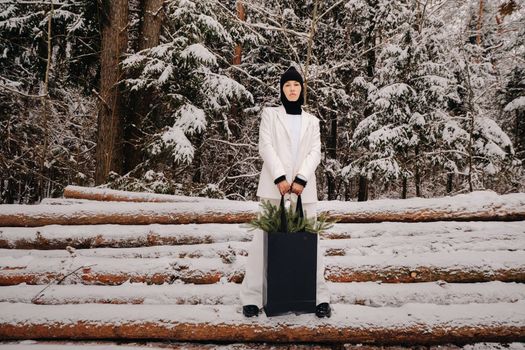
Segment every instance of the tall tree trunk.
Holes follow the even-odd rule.
[[[447,184],[446,191],[447,193],[451,193],[453,190],[453,184],[454,174],[452,173],[448,173],[447,176]]]
[[[230,123],[228,124],[228,128],[232,133],[235,139],[239,139],[237,138],[240,137],[243,119],[239,117],[239,110],[237,102],[233,101],[231,105],[230,116],[232,118],[236,121],[236,124]],[[237,43],[234,50],[234,56],[232,62],[233,65],[240,65],[242,61],[242,43]],[[246,19],[245,7],[242,1],[238,0],[236,4],[237,14],[240,21],[245,21]],[[232,70],[232,78],[240,78],[236,77],[235,70]],[[230,162],[227,164],[231,164]]]
[[[195,150],[192,164],[195,170],[192,177],[192,183],[201,183],[203,179],[202,164],[202,145],[204,141],[204,137],[203,133],[199,133],[195,135]]]
[[[232,100],[229,115],[224,116],[224,128],[226,140],[235,142],[235,141],[240,139],[244,122],[244,118],[240,115],[242,113],[237,102]],[[238,171],[231,166],[235,163],[235,155],[229,148],[227,151],[227,157],[226,161],[227,169],[226,173],[219,174],[224,177],[238,175]],[[242,45],[240,42],[236,44],[232,61],[232,65],[240,65],[242,61]],[[242,0],[238,0],[236,3],[237,16],[241,22],[246,20],[245,7]],[[194,176],[194,179],[202,180],[202,175],[200,166],[201,162],[199,161],[199,166]],[[231,70],[230,77],[235,80],[239,80],[236,70]],[[208,177],[208,181],[217,181],[214,176],[210,177],[210,173],[207,173]]]
[[[5,196],[7,192],[7,187],[4,194],[4,181],[7,182],[7,180],[4,180],[1,176],[0,179],[0,204],[8,204],[5,201]]]
[[[479,46],[481,43],[481,33],[483,21],[483,11],[484,5],[483,1],[485,0],[479,0],[479,8],[477,25],[476,29],[477,31],[476,40],[476,44]]]
[[[128,39],[127,31],[128,17],[128,0],[114,0],[102,3],[109,7],[105,11],[107,15],[107,22],[102,23],[101,38],[100,99],[98,117],[98,132],[97,136],[95,182],[99,184],[105,183],[110,170],[122,174],[123,153],[122,155],[123,120],[121,109],[121,95],[118,83],[121,77],[120,60],[122,55],[126,51]]]
[[[141,151],[141,142],[143,122],[147,115],[152,112],[153,92],[150,88],[146,90],[132,92],[130,96],[133,108],[126,113],[128,117],[125,128],[124,159],[124,172],[126,173],[132,170],[143,161],[143,155]],[[163,5],[163,0],[141,0],[141,19],[139,27],[138,51],[154,47],[159,44],[161,28],[164,16]]]
[[[309,80],[308,79],[308,71],[312,58],[313,43],[315,35],[317,23],[318,14],[318,10],[319,0],[314,0],[313,4],[314,8],[313,8],[311,24],[307,46],[307,56],[305,64],[305,68],[303,73],[304,77],[304,104],[307,105],[308,103],[307,89]]]
[[[54,5],[53,0],[50,1],[50,10],[48,14],[47,32],[47,59],[42,98],[42,114],[41,112],[43,135],[43,144],[39,162],[39,175],[37,183],[37,200],[40,200],[45,197],[45,180],[47,176],[46,166],[48,154],[49,140],[49,128],[48,124],[51,111],[49,92],[49,75],[51,67],[52,47],[52,20],[54,13]]]
[[[364,176],[360,176],[359,179],[359,186],[358,197],[358,201],[367,201],[368,199],[368,184],[369,186],[368,179]]]
[[[525,111],[521,110],[515,111],[516,115],[515,130],[514,132],[515,136],[515,151],[517,156],[522,162],[522,166],[525,167]]]
[[[470,112],[467,116],[470,114],[469,138],[468,151],[469,158],[468,159],[468,180],[469,192],[473,192],[473,182],[472,178],[473,168],[473,142],[474,120],[474,116],[473,112]]]
[[[419,163],[419,146],[416,146],[415,151],[416,164],[415,165],[415,183],[416,195],[417,197],[421,197],[421,176]]]
[[[473,177],[474,165],[473,160],[474,154],[474,149],[473,145],[474,141],[475,110],[474,105],[474,92],[470,76],[470,66],[468,60],[466,60],[464,69],[466,74],[467,94],[467,109],[466,118],[469,122],[468,129],[469,127],[468,152],[468,180],[469,192],[473,192]]]
[[[335,114],[330,120],[330,125],[329,134],[327,138],[326,150],[328,158],[336,161],[337,159],[337,115]],[[336,189],[336,180],[331,171],[327,175],[327,180],[328,200],[335,200],[337,196]]]
[[[407,188],[408,184],[407,177],[405,176],[403,176],[402,181],[402,190],[401,197],[402,199],[406,199],[407,197]]]
[[[367,36],[365,40],[365,48],[369,50],[366,55],[367,59],[367,75],[371,80],[374,76],[375,67],[376,61],[376,53],[375,49],[371,49],[376,45],[376,37],[374,33],[375,24],[373,24],[370,30],[370,36]],[[359,176],[359,182],[358,201],[368,201],[368,196],[369,182],[368,178],[364,176]],[[365,108],[364,113],[364,118],[368,117],[373,112],[371,108]],[[374,4],[377,5],[377,3]]]
[[[240,21],[245,21],[246,19],[245,9],[244,5],[241,0],[238,0],[236,4],[237,14],[238,17]],[[234,54],[233,63],[235,65],[240,65],[242,58],[242,47],[241,43],[237,43]]]

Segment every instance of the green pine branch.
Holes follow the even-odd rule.
[[[286,213],[288,232],[291,233],[304,231],[316,234],[321,233],[333,227],[333,224],[338,221],[329,219],[327,214],[323,212],[316,218],[306,218],[307,212],[303,213],[305,217],[301,218],[299,212],[294,212],[290,205]],[[281,211],[280,206],[275,206],[269,201],[261,201],[262,210],[258,214],[256,219],[252,220],[244,226],[249,228],[251,230],[259,229],[271,233],[280,231],[281,215]]]

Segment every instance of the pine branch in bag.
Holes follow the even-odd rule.
[[[290,233],[306,231],[317,234],[323,232],[332,227],[336,220],[329,220],[327,214],[322,213],[316,218],[307,218],[306,213],[304,218],[299,217],[299,212],[294,212],[291,206],[288,209],[286,214],[288,231]],[[257,218],[242,226],[247,227],[251,230],[260,229],[266,232],[279,232],[281,215],[280,206],[276,206],[268,201],[262,201],[262,211],[257,216]]]

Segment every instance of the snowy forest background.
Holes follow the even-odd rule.
[[[87,186],[107,184],[110,188],[246,200],[254,200],[261,163],[257,146],[260,108],[279,103],[278,77],[290,64],[301,68],[307,78],[307,110],[321,119],[322,161],[317,170],[319,200],[364,200],[378,198],[432,197],[484,189],[505,193],[525,190],[525,5],[523,0],[243,0],[41,0],[0,0],[0,203],[35,203],[46,197],[61,196],[64,186],[71,184]]]

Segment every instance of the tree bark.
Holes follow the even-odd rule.
[[[87,225],[110,224],[133,225],[159,224],[220,223],[246,223],[256,218],[257,214],[256,207],[252,204],[248,205],[254,209],[246,208],[246,204],[233,206],[218,200],[214,202],[208,201],[197,203],[145,203],[140,207],[131,208],[130,203],[117,203],[102,205],[97,207],[81,204],[74,204],[66,206],[44,205],[29,212],[20,211],[20,205],[8,210],[5,204],[0,209],[0,226],[9,227],[32,227],[50,225]],[[361,210],[351,205],[347,209],[343,208],[336,210],[326,207],[328,218],[337,220],[341,223],[405,222],[462,221],[508,221],[525,220],[525,210],[519,207],[509,206],[498,207],[499,204],[486,203],[484,208],[471,208],[463,211],[444,205],[438,205],[427,208],[405,208],[401,207],[388,211],[380,208],[375,210],[365,208]]]
[[[337,115],[333,115],[330,119],[330,125],[329,134],[327,140],[326,150],[328,158],[334,161],[337,161],[337,130],[338,124]],[[336,187],[336,179],[330,171],[327,175],[327,180],[328,200],[335,200],[337,196]]]
[[[122,143],[123,135],[123,117],[121,111],[121,95],[119,85],[121,74],[120,61],[122,55],[126,52],[128,41],[127,29],[128,21],[128,0],[115,0],[107,2],[108,21],[102,24],[101,37],[101,54],[100,83],[97,144],[95,158],[96,156],[95,183],[100,184],[105,183],[110,172],[122,173],[123,165],[123,147]]]
[[[47,270],[40,268],[35,269],[24,266],[6,266],[4,270],[0,270],[0,286],[11,286],[25,283],[29,285],[46,284],[59,280],[63,280],[68,284],[101,285],[120,285],[124,283],[137,283],[162,284],[180,281],[186,284],[215,284],[224,279],[231,283],[242,283],[245,274],[242,269],[232,269],[230,264],[217,265],[214,269],[203,268],[197,264],[206,258],[192,258],[188,263],[177,265],[175,260],[174,269],[168,263],[166,267],[153,267],[151,272],[142,271],[124,272],[103,262],[92,267],[87,266],[80,269],[78,274],[67,276],[68,272],[59,271],[63,265],[51,266],[48,258],[32,258],[39,260],[42,265],[48,266]],[[525,273],[521,266],[487,270],[479,269],[467,270],[463,267],[455,268],[435,266],[392,266],[388,267],[376,266],[366,266],[361,269],[343,267],[336,265],[327,265],[325,272],[325,277],[327,281],[335,283],[365,282],[400,283],[417,283],[443,281],[450,283],[476,283],[496,281],[521,283],[525,283]],[[159,260],[156,258],[143,259],[147,264],[149,260]]]
[[[257,215],[257,202],[250,201],[244,202],[211,199],[194,203],[143,203],[139,206],[133,203],[118,202],[108,203],[99,202],[95,205],[88,204],[54,205],[42,205],[30,207],[25,205],[0,205],[0,227],[32,227],[56,224],[60,225],[131,224],[141,225],[148,224],[226,223],[244,223],[253,220]],[[503,195],[481,201],[474,196],[466,207],[455,205],[454,198],[444,198],[426,199],[423,205],[422,199],[390,200],[390,204],[362,203],[349,202],[345,203],[319,202],[318,212],[327,212],[328,218],[339,220],[340,223],[367,223],[387,221],[400,222],[463,221],[513,221],[525,219],[524,194]]]
[[[483,0],[479,0],[479,6],[478,19],[476,28],[477,32],[476,39],[476,44],[479,46],[481,43],[481,33],[483,21],[483,11],[484,5]]]
[[[358,200],[359,202],[368,200],[368,190],[369,180],[364,176],[359,176],[359,183]]]
[[[483,309],[480,305],[414,305],[400,308],[388,307],[367,307],[360,305],[337,305],[335,317],[321,321],[303,321],[312,319],[312,315],[271,320],[264,318],[256,322],[242,317],[239,313],[237,305],[91,305],[87,312],[86,305],[65,305],[55,306],[20,303],[5,303],[0,318],[0,339],[63,339],[104,340],[113,339],[150,341],[154,339],[163,340],[214,342],[317,343],[339,343],[341,348],[347,348],[344,343],[381,345],[384,350],[386,345],[414,346],[442,344],[464,344],[480,342],[525,342],[525,327],[522,320],[523,313],[519,304],[513,307],[507,303],[501,303],[501,311],[495,312],[493,307]],[[358,349],[371,350],[366,345]],[[462,317],[453,313],[468,315]]]
[[[421,176],[419,162],[419,146],[416,146],[415,151],[416,166],[415,167],[415,185],[416,195],[417,197],[421,197]]]
[[[47,177],[48,171],[46,171],[46,165],[48,156],[49,138],[49,120],[51,112],[50,110],[49,83],[49,75],[51,67],[52,49],[52,20],[54,13],[54,5],[53,0],[50,3],[51,6],[48,14],[47,39],[47,58],[45,76],[43,89],[44,88],[42,100],[42,114],[43,144],[39,167],[39,175],[37,193],[38,191],[38,200],[40,200],[46,196],[45,189],[45,180]]]
[[[447,193],[451,193],[453,190],[453,184],[454,174],[452,173],[448,173],[447,176],[447,186],[446,191]]]
[[[369,78],[373,79],[375,70],[376,58],[376,52],[374,48],[373,48],[376,44],[375,23],[373,23],[369,31],[370,35],[365,38],[365,43],[364,47],[369,51],[366,54],[367,64],[366,69],[366,73]],[[361,175],[359,178],[359,182],[358,201],[368,201],[369,179],[366,177]],[[364,109],[364,118],[368,117],[372,113],[372,109],[368,107]],[[375,1],[373,6],[379,6]],[[368,95],[367,98],[368,101]]]
[[[311,24],[307,46],[307,56],[305,64],[305,68],[303,73],[304,77],[304,105],[308,105],[308,86],[309,80],[308,71],[312,58],[313,43],[316,31],[317,24],[318,12],[319,0],[313,0],[313,8]]]
[[[234,54],[233,63],[235,65],[240,65],[240,64],[242,60],[242,45],[241,43],[237,43]],[[238,0],[236,4],[237,14],[238,17],[240,21],[245,21],[246,19],[245,9],[244,5],[241,0]]]
[[[124,158],[124,172],[126,173],[131,171],[142,162],[144,156],[141,149],[141,143],[143,121],[152,110],[153,92],[150,88],[136,92],[132,92],[130,96],[133,108],[127,112],[128,118],[125,129]],[[141,0],[141,20],[139,28],[138,49],[139,51],[157,46],[160,41],[160,36],[161,28],[164,16],[163,5],[163,0]]]
[[[401,197],[402,199],[406,199],[407,197],[407,177],[405,176],[403,176],[402,181],[402,190]]]

